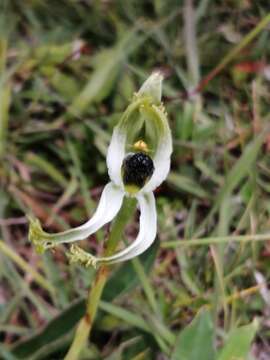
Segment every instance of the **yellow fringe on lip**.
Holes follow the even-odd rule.
[[[98,259],[93,255],[85,251],[77,245],[72,245],[71,244],[70,251],[67,255],[69,259],[70,263],[75,263],[77,262],[86,267],[88,267],[92,266],[95,268],[97,267]]]

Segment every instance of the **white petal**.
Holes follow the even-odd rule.
[[[128,132],[132,127],[132,123],[129,122],[133,113],[137,111],[142,102],[142,99],[138,99],[130,104],[119,121],[118,125],[114,128],[110,144],[108,148],[107,155],[107,165],[110,178],[115,184],[119,186],[123,189],[123,185],[121,171],[121,167],[125,156],[126,144]]]
[[[155,190],[166,178],[170,169],[170,161],[172,150],[172,141],[171,132],[168,124],[167,115],[164,110],[159,107],[152,105],[152,111],[156,114],[157,118],[161,123],[161,129],[159,132],[159,139],[157,147],[155,154],[153,158],[154,167],[155,169],[153,174],[148,183],[141,189],[140,193],[147,193]]]
[[[141,254],[147,249],[148,249],[155,239],[157,230],[157,216],[156,212],[155,199],[152,192],[147,194],[137,196],[139,204],[140,210],[140,226],[139,233],[135,241],[126,248],[112,256],[100,258],[96,258],[96,263],[103,262],[112,264],[123,261],[128,260]]]
[[[52,234],[46,232],[41,229],[35,221],[30,224],[29,238],[35,245],[39,245],[44,248],[51,247],[57,244],[62,243],[67,243],[84,239],[95,232],[99,229],[104,225],[112,220],[120,210],[122,203],[124,194],[122,190],[114,184],[110,182],[105,187],[103,191],[97,208],[94,214],[91,219],[84,224],[76,228],[65,231],[60,233]]]
[[[113,131],[113,132],[110,144],[108,148],[107,157],[107,165],[110,178],[117,186],[123,187],[122,181],[121,168],[125,155],[125,148],[127,135],[124,129],[120,126],[116,126]]]

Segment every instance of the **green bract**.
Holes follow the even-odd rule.
[[[72,245],[70,249],[70,255],[71,261],[78,261],[87,266],[101,263],[114,263],[130,259],[141,254],[151,245],[156,236],[157,220],[155,202],[153,192],[166,178],[170,168],[170,159],[172,151],[172,141],[166,113],[161,101],[162,75],[156,72],[151,75],[142,86],[138,93],[136,93],[113,132],[107,155],[107,166],[111,181],[106,185],[102,193],[100,201],[94,215],[84,224],[76,228],[54,234],[49,234],[42,229],[38,220],[30,219],[29,238],[40,252],[53,247],[61,243],[69,243],[84,239],[95,232],[115,217],[121,208],[124,196],[136,197],[140,211],[140,228],[138,236],[133,243],[121,251],[109,257],[96,257],[86,252],[78,246]],[[135,185],[131,187],[123,183],[123,171],[122,166],[125,160],[132,154],[137,152],[148,154],[141,157],[142,161],[150,157],[153,162],[154,172],[141,187]],[[141,166],[138,161],[135,166]]]

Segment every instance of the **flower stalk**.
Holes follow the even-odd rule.
[[[105,285],[109,275],[109,267],[106,265],[100,265],[97,272],[94,283],[89,291],[86,308],[86,313],[80,321],[70,348],[64,360],[74,360],[78,359],[85,345],[90,334],[101,297]],[[134,212],[136,204],[135,198],[125,198],[121,209],[112,227],[109,238],[106,244],[106,248],[104,252],[105,256],[111,256],[115,251],[122,236],[123,231],[127,223]]]

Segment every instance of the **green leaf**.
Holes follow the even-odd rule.
[[[225,179],[225,182],[215,200],[215,203],[208,215],[201,224],[197,231],[200,232],[202,228],[205,228],[206,223],[210,220],[217,211],[224,200],[224,198],[228,198],[230,195],[245,178],[249,173],[254,165],[257,157],[259,153],[264,140],[268,129],[266,129],[261,133],[252,141],[246,146],[242,154],[229,171]]]
[[[120,319],[125,322],[125,323],[149,333],[151,333],[151,329],[147,323],[141,316],[123,308],[119,306],[113,304],[109,302],[101,301],[99,303],[99,307],[104,311]]]
[[[88,106],[93,102],[100,102],[109,95],[114,85],[122,63],[124,58],[137,46],[137,43],[133,41],[137,31],[132,30],[125,35],[123,39],[120,40],[116,46],[110,49],[105,49],[99,52],[94,62],[95,68],[88,82],[72,103],[69,109],[69,112],[78,116],[83,113]]]
[[[34,354],[39,351],[40,352],[43,347],[49,346],[57,340],[65,336],[68,332],[72,330],[83,315],[85,311],[85,299],[81,299],[62,311],[58,316],[53,319],[42,329],[29,338],[20,342],[13,347],[12,353],[20,359],[24,359],[29,356]],[[105,287],[102,299],[109,302],[113,300],[117,296],[129,291],[140,283],[138,278],[131,262],[126,262],[115,271]],[[154,262],[158,247],[158,242],[156,241],[154,245],[140,257],[142,264],[145,268],[145,272],[149,272]]]
[[[130,347],[135,344],[137,345],[141,339],[137,336],[138,337],[134,337],[122,343],[111,353],[103,360],[116,360],[123,359],[123,355],[127,350]]]
[[[194,125],[194,123],[193,119],[195,107],[194,107],[193,103],[186,102],[183,108],[183,112],[179,112],[178,116],[177,117],[177,136],[180,140],[187,141],[191,137]]]
[[[26,154],[25,158],[25,162],[30,165],[32,165],[38,168],[58,184],[63,187],[67,186],[68,182],[66,179],[62,174],[61,170],[59,170],[49,161],[42,156],[40,156],[32,152],[30,154],[30,152]]]
[[[110,301],[118,297],[134,288],[139,282],[139,280],[134,267],[131,262],[126,262],[116,270],[112,275],[105,287],[102,298],[103,300]],[[153,265],[159,246],[159,242],[155,241],[153,245],[142,255],[139,258],[143,266],[146,273],[149,273]]]
[[[225,183],[223,187],[219,196],[222,198],[233,192],[233,191],[248,174],[249,171],[251,171],[262,145],[265,138],[265,132],[263,132],[259,135],[251,142],[246,146],[244,151],[238,161],[234,165],[229,172],[226,178]]]
[[[258,323],[256,319],[250,324],[234,329],[230,332],[227,340],[217,359],[218,360],[244,360],[246,359],[253,339],[258,328]]]
[[[30,338],[19,343],[13,348],[13,354],[19,358],[24,359],[37,351],[40,351],[41,348],[45,346],[49,346],[50,343],[61,337],[66,335],[75,325],[79,319],[83,316],[85,309],[85,300],[80,300],[73,304],[69,307],[63,311],[56,317],[52,320],[40,331]]]
[[[2,360],[17,360],[17,358],[11,353],[7,350],[5,346],[0,344],[0,355]]]
[[[171,172],[168,177],[167,181],[174,187],[178,190],[181,191],[186,192],[204,199],[209,198],[209,194],[197,183],[192,179],[186,176],[182,175],[179,174],[175,172]]]
[[[9,83],[7,82],[3,82],[1,78],[0,89],[0,154],[1,158],[4,155],[5,151],[5,147],[7,140],[8,131],[9,115],[9,110],[11,98],[11,88]],[[0,57],[1,55],[1,39],[0,41]]]
[[[215,355],[214,346],[214,332],[212,320],[210,314],[209,310],[202,310],[193,320],[179,335],[176,341],[176,345],[172,355],[171,360],[213,360]]]

